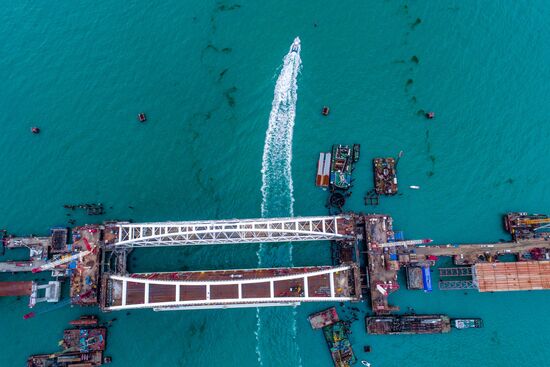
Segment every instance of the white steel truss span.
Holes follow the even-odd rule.
[[[222,308],[239,305],[243,307],[271,306],[275,304],[298,304],[302,302],[321,302],[334,301],[338,302],[356,300],[356,297],[337,295],[338,284],[334,281],[334,273],[352,270],[352,266],[340,266],[321,270],[304,273],[290,275],[238,280],[198,281],[159,280],[116,275],[109,275],[110,282],[116,281],[121,292],[120,305],[105,307],[105,311],[112,311],[128,309],[151,308],[158,310],[163,308],[170,309],[190,309],[214,307]],[[304,292],[302,296],[298,297],[281,296],[275,293],[275,282],[301,280],[304,287]],[[313,276],[330,275],[327,296],[311,296],[308,291],[308,279]],[[162,302],[149,302],[150,287],[155,285],[174,286],[173,291],[166,291],[174,294],[173,300]],[[239,294],[234,298],[210,299],[210,291],[212,286],[237,285]],[[269,283],[270,291],[268,296],[252,298],[243,297],[243,284],[264,284]],[[143,293],[143,302],[127,304],[128,283],[137,283],[144,284]],[[182,300],[181,286],[204,286],[204,298],[191,300]]]
[[[322,217],[268,218],[262,219],[224,220],[179,222],[141,223],[142,224],[124,223],[118,225],[119,233],[118,242],[110,246],[123,247],[168,246],[193,245],[244,243],[306,241],[329,240],[337,240],[352,239],[339,226],[339,220],[347,220],[347,216],[328,216]]]

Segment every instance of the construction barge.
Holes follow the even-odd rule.
[[[397,182],[396,165],[396,159],[389,157],[391,158],[377,158],[373,159],[374,183],[375,190],[376,194],[381,195],[386,195],[391,196],[397,194],[398,190]]]
[[[357,362],[357,360],[348,337],[349,330],[345,323],[340,320],[335,308],[333,307],[326,310],[310,315],[308,319],[313,329],[322,329],[324,337],[330,352],[335,367],[348,367]]]
[[[99,324],[97,317],[93,316],[82,316],[82,317],[69,323],[75,327],[64,330],[63,339],[58,343],[62,347],[62,351],[51,354],[40,354],[30,356],[27,361],[27,367],[90,367],[101,366],[111,362],[111,358],[104,356],[106,347],[107,329]]]
[[[451,319],[445,315],[394,315],[390,316],[379,316],[365,317],[367,334],[382,335],[409,334],[437,334],[450,332],[451,328]]]
[[[523,212],[511,212],[504,216],[504,223],[505,229],[510,233],[515,241],[529,239],[550,237],[550,216],[543,214],[530,214]]]
[[[340,190],[348,190],[352,184],[352,175],[353,165],[359,160],[359,148],[357,144],[352,149],[347,145],[333,145],[332,150],[332,159],[330,169],[330,184],[333,189]]]

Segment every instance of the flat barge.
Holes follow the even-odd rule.
[[[382,316],[366,317],[366,329],[368,334],[381,335],[410,334],[431,334],[448,333],[451,329],[451,323],[450,318],[446,315],[393,315],[391,316]]]
[[[397,184],[396,163],[395,159],[390,157],[391,158],[377,158],[373,159],[374,182],[375,190],[378,195],[387,195],[389,196],[397,194],[398,188]]]
[[[329,185],[329,181],[331,161],[331,153],[320,153],[317,169],[316,182],[316,186],[321,187],[325,190]]]
[[[84,316],[79,319],[70,322],[74,327],[64,331],[63,339],[59,343],[63,350],[59,352],[51,354],[42,354],[30,356],[27,361],[27,367],[91,367],[100,366],[111,362],[111,357],[104,357],[104,352],[106,348],[107,328],[100,326],[96,316]]]

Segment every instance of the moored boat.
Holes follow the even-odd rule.
[[[451,319],[451,327],[458,329],[480,328],[481,328],[483,327],[483,323],[482,319],[478,318],[459,318],[455,319]]]
[[[330,183],[335,189],[348,190],[351,186],[352,155],[350,147],[346,145],[333,145],[332,152],[332,159],[330,173]]]

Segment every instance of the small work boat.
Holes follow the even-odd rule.
[[[409,185],[409,188],[417,190],[420,189],[420,186],[415,185],[411,185],[410,187]]]
[[[31,130],[32,133],[35,134],[39,134],[40,132],[40,128],[36,127],[32,127]]]
[[[451,319],[451,327],[458,329],[480,328],[484,327],[483,326],[483,322],[482,319],[478,318],[462,318],[458,319]]]
[[[139,113],[138,116],[138,120],[141,122],[145,122],[147,119],[145,113]]]
[[[366,360],[362,360],[361,363],[363,365],[368,367],[372,366],[370,365],[372,364],[367,361]]]
[[[326,116],[328,115],[330,111],[329,107],[325,106],[324,106],[322,110],[322,115]]]

